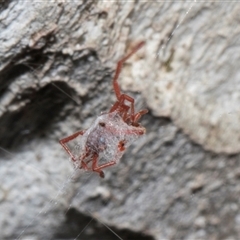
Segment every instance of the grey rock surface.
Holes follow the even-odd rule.
[[[142,37],[147,40],[147,45],[145,55],[141,62],[135,62],[136,67],[132,70],[136,76],[131,90],[138,90],[138,80],[142,91],[155,115],[169,117],[193,140],[202,145],[205,149],[220,153],[238,153],[240,149],[240,127],[238,123],[240,118],[239,106],[240,102],[239,79],[239,69],[238,64],[240,56],[238,52],[240,31],[238,14],[240,6],[238,2],[200,2],[188,1],[184,3],[180,2],[164,2],[158,3],[142,3],[135,5],[131,20],[132,24],[132,30],[131,35],[135,38]],[[129,85],[127,77],[125,85]],[[139,70],[137,74],[136,68]]]
[[[238,239],[240,235],[239,225],[240,221],[239,202],[240,184],[239,145],[239,81],[238,77],[239,3],[183,2],[162,2],[58,1],[50,3],[46,1],[6,1],[0,8],[0,177],[0,239],[141,239]],[[95,173],[75,172],[69,158],[57,141],[81,129],[87,129],[101,112],[108,110],[116,100],[112,88],[111,80],[117,61],[137,43],[142,40],[146,41],[145,47],[138,51],[124,66],[119,81],[124,92],[134,97],[137,109],[148,107],[150,111],[141,121],[148,133],[130,147],[117,166],[105,170],[106,178],[101,180]]]

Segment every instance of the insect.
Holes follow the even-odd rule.
[[[62,146],[70,156],[75,167],[83,170],[97,172],[103,179],[105,175],[102,169],[109,167],[118,163],[128,146],[135,140],[146,133],[146,129],[138,122],[142,115],[146,114],[148,112],[147,108],[136,113],[134,107],[134,98],[121,92],[119,85],[117,81],[121,71],[124,62],[128,59],[138,50],[144,45],[143,40],[133,48],[132,51],[118,62],[113,81],[113,87],[117,100],[108,113],[102,114],[96,118],[91,127],[86,130],[79,131],[70,136],[64,138],[59,141]],[[72,151],[66,144],[74,139],[76,139],[77,144]]]

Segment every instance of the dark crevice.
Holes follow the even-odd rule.
[[[108,12],[103,10],[104,11],[99,12],[98,14],[98,18],[101,19],[107,19],[108,17]]]
[[[58,230],[58,232],[54,235],[53,239],[61,239],[96,240],[102,239],[107,240],[114,240],[119,239],[114,233],[115,233],[120,237],[125,240],[131,240],[135,239],[140,240],[155,240],[152,236],[144,234],[140,232],[135,232],[128,229],[124,229],[120,230],[112,226],[109,226],[113,232],[112,232],[105,226],[96,220],[79,212],[76,209],[72,208],[66,213],[66,220],[63,224]]]
[[[9,111],[4,114],[0,119],[0,146],[8,150],[12,150],[30,141],[34,137],[43,137],[47,134],[50,127],[51,127],[52,123],[56,122],[56,118],[67,103],[72,102],[72,99],[68,96],[72,96],[75,94],[74,90],[69,87],[65,82],[59,82],[54,82],[55,86],[53,84],[49,84],[45,86],[37,91],[34,89],[28,89],[15,99],[12,103],[16,103],[18,101],[22,101],[26,99],[28,101],[25,106],[15,111]],[[62,89],[66,94],[65,94],[58,89]]]
[[[10,62],[0,73],[0,97],[3,93],[8,87],[15,79],[29,71],[33,71],[39,68],[39,66],[43,66],[47,61],[48,60],[48,56],[43,54],[41,50],[34,50],[24,49],[24,50],[13,58]]]
[[[202,191],[203,190],[203,186],[197,186],[192,189],[191,190],[192,194],[197,194],[197,193]]]
[[[8,8],[8,7],[11,2],[13,2],[13,0],[2,0],[4,1],[0,1],[0,12],[3,11]]]
[[[72,67],[73,72],[71,72],[77,74],[81,68],[85,68],[91,65],[90,63],[92,62],[96,64],[99,64],[99,59],[97,54],[95,50],[91,49],[86,49],[82,51],[76,51],[72,57],[73,69]]]

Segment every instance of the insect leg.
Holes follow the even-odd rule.
[[[125,121],[129,118],[128,113],[128,112],[130,108],[130,107],[124,104],[121,104],[120,106],[120,102],[116,102],[112,107],[109,112],[109,113],[113,112],[118,109],[119,113],[123,113],[121,114],[124,121]]]
[[[129,101],[131,105],[130,111],[131,111],[131,120],[134,124],[135,123],[139,120],[141,116],[147,113],[149,111],[146,109],[142,110],[135,114],[134,103],[134,99],[131,97],[125,94],[122,94],[120,99],[119,104],[119,105],[123,104],[121,105],[127,106],[124,103],[125,100]]]
[[[68,146],[65,144],[72,140],[76,138],[80,135],[82,135],[86,132],[84,131],[80,131],[75,133],[74,134],[60,140],[59,142],[65,150],[70,156],[73,161],[77,161],[76,160]]]
[[[123,63],[129,58],[138,50],[143,46],[145,42],[141,41],[143,42],[141,42],[132,49],[132,51],[118,62],[117,67],[113,80],[113,86],[117,99],[120,100],[121,94],[120,88],[118,83],[117,81],[122,68]]]
[[[134,118],[134,122],[138,122],[138,121],[142,115],[143,115],[149,112],[147,111],[149,110],[145,109],[143,110],[142,110],[135,114]]]
[[[97,166],[97,161],[94,162],[93,160],[93,163],[92,170],[99,173],[100,177],[104,178],[104,172],[101,170],[105,168],[116,164],[116,161],[111,161],[107,163],[103,164],[99,166]]]

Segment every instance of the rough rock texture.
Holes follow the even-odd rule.
[[[0,5],[0,174],[0,239],[143,239],[236,239],[240,237],[239,185],[240,171],[239,154],[240,146],[239,107],[240,100],[238,55],[239,39],[239,3],[178,2],[106,1],[58,1],[51,3],[47,1],[6,1]],[[131,146],[116,167],[107,169],[105,179],[100,179],[97,174],[74,172],[66,154],[57,141],[79,130],[88,128],[97,115],[111,107],[115,99],[112,89],[111,81],[116,62],[140,40],[146,40],[146,45],[125,64],[121,76],[120,83],[125,92],[136,98],[136,109],[148,107],[150,111],[141,121],[147,129],[147,134]]]
[[[204,148],[215,152],[236,153],[240,151],[240,127],[239,123],[240,115],[239,107],[240,101],[240,81],[239,76],[240,72],[237,63],[240,59],[238,52],[240,40],[240,19],[238,14],[240,7],[239,3],[209,2],[200,3],[180,2],[163,3],[141,3],[134,7],[134,11],[132,15],[132,35],[134,39],[140,36],[148,40],[144,58],[141,63],[136,63],[141,71],[141,85],[148,104],[154,111],[155,115],[169,117],[195,141],[201,144]],[[132,90],[138,90],[137,83],[133,83]],[[139,80],[135,76],[135,81]]]

